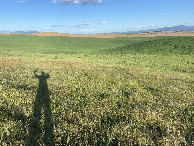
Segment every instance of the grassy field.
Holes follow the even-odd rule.
[[[194,37],[165,37],[143,38],[121,38],[107,39],[58,37],[44,37],[20,35],[11,35],[7,36],[0,36],[0,145],[98,145],[194,145],[194,93]]]

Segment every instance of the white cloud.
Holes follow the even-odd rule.
[[[88,30],[84,30],[81,32],[88,32]]]
[[[81,2],[77,0],[76,0],[72,3],[77,4]]]
[[[80,3],[86,4],[84,5],[90,4],[94,5],[102,2],[102,0],[79,0],[82,2]]]
[[[0,28],[0,33],[8,33],[10,31],[1,27]]]
[[[85,30],[80,31],[83,33],[92,33],[96,31],[94,29],[90,30],[85,29]]]
[[[147,28],[147,26],[139,26],[136,28]]]
[[[84,24],[72,25],[68,26],[71,27],[79,27],[80,29],[80,27],[89,25],[89,23],[84,23]]]
[[[52,3],[52,4],[56,4],[57,0],[53,0]]]
[[[81,24],[84,25],[89,25],[91,23],[83,23],[85,24]]]
[[[70,27],[81,27],[83,25],[79,24],[77,25],[70,25]]]
[[[87,5],[94,5],[102,2],[104,0],[58,0],[60,2],[64,5],[77,4],[82,3],[80,4]],[[53,2],[51,3],[56,4],[57,0],[53,0],[51,1]]]
[[[91,21],[94,21],[96,19],[91,19]]]
[[[137,27],[139,29],[147,29],[158,28],[158,26],[157,25],[153,25],[145,26],[142,25]]]
[[[64,25],[51,25],[51,27],[62,27]]]
[[[18,0],[17,3],[26,3],[28,1],[24,0]]]
[[[45,30],[50,30],[50,28],[45,28]]]
[[[71,25],[68,27],[81,27],[82,25],[83,24],[80,24],[76,25]]]
[[[107,24],[107,22],[106,21],[102,21],[102,24]]]
[[[82,22],[86,22],[86,20],[82,20]]]

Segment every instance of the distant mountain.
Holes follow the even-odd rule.
[[[194,30],[194,26],[189,26],[181,25],[177,25],[179,26],[166,27],[155,29],[141,30],[137,31],[133,31],[119,32],[111,32],[114,33],[136,33],[149,32],[153,32],[168,31],[190,31]]]
[[[37,33],[41,33],[37,31],[15,31],[13,32],[9,32],[11,33],[15,33],[28,34]]]
[[[135,31],[118,32],[111,32],[114,33],[118,33],[116,34],[121,33],[135,33],[150,32],[154,32],[169,31],[190,31],[194,30],[194,26],[189,26],[181,25],[177,25],[179,26],[166,27],[154,29],[143,30]],[[37,33],[41,33],[38,31],[16,31],[12,32],[9,33],[15,33],[28,34]]]
[[[122,33],[120,34],[125,33],[138,33],[138,31],[128,31],[126,32],[111,32],[114,34],[119,34]]]
[[[181,25],[177,26],[167,27],[155,29],[141,30],[138,31],[140,32],[149,32],[164,31],[190,31],[194,30],[194,26],[190,26]]]
[[[140,31],[128,31],[125,33],[138,33]],[[123,31],[122,33],[124,33]]]

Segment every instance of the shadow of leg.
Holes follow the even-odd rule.
[[[28,145],[34,145],[32,146],[39,145],[41,144],[38,144],[38,140],[41,132],[40,122],[41,116],[41,109],[42,109],[40,101],[36,100],[34,106],[34,113],[31,119],[30,126],[29,136]]]
[[[51,113],[50,104],[44,106],[45,119],[44,128],[45,128],[44,141],[45,144],[51,146],[49,145],[54,145],[54,137],[53,130],[53,126],[51,118]]]

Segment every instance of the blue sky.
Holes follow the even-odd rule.
[[[42,31],[56,32],[71,33],[100,33],[121,32],[138,30],[154,28],[177,25],[194,25],[194,0],[0,0],[0,32],[19,31],[17,30],[27,31],[31,30]]]

